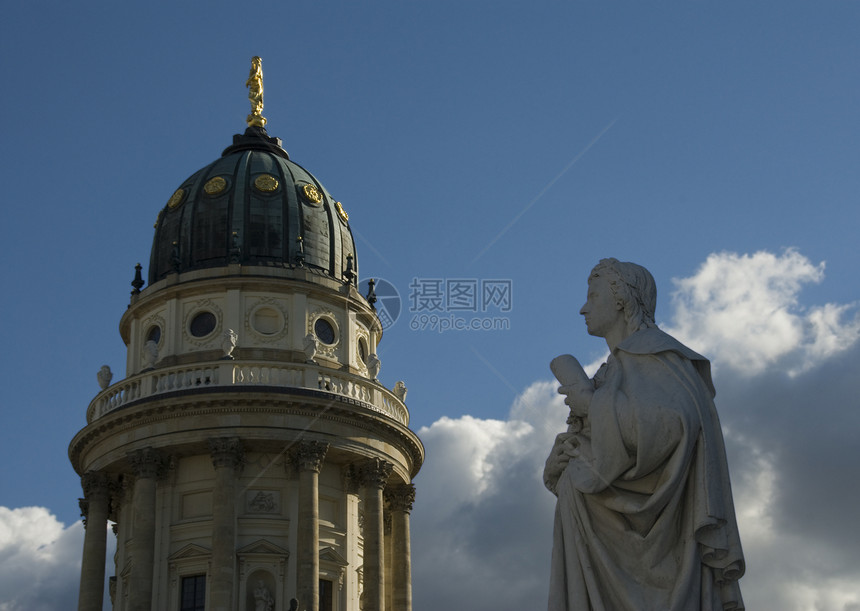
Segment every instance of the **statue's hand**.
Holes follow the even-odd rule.
[[[583,417],[587,415],[590,401],[594,391],[594,383],[587,375],[577,359],[570,355],[562,355],[557,357],[549,364],[553,373],[562,385],[559,389],[559,393],[566,395],[565,403],[571,407],[573,415]]]
[[[576,383],[562,386],[557,390],[561,394],[566,395],[565,402],[571,409],[572,414],[579,417],[584,417],[588,415],[588,409],[594,393],[594,389],[590,379],[587,384]]]
[[[557,482],[570,460],[578,456],[579,452],[574,434],[565,432],[557,435],[552,449],[545,465],[544,476],[544,483],[549,490],[555,493]]]

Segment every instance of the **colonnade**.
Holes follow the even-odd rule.
[[[415,492],[412,484],[388,485],[394,465],[378,458],[365,460],[353,467],[364,503],[363,611],[408,611],[412,610],[409,519]],[[236,584],[236,538],[238,483],[243,463],[244,448],[239,437],[222,437],[209,439],[209,449],[215,471],[212,516],[212,540],[207,609],[214,611],[227,611],[235,608]],[[128,611],[151,611],[153,604],[156,527],[156,487],[166,464],[165,456],[156,449],[145,448],[128,454],[128,462],[134,476],[130,507],[134,530],[130,550],[134,562],[128,577]],[[297,592],[300,611],[317,611],[319,607],[319,476],[328,448],[327,442],[302,441],[291,450],[291,459],[298,472],[298,527],[295,547]],[[84,498],[80,500],[85,529],[78,611],[102,611],[104,589],[107,521],[118,508],[122,495],[117,479],[103,473],[90,471],[81,477]],[[390,514],[393,557],[391,563],[393,609],[386,609],[384,518],[386,505]]]

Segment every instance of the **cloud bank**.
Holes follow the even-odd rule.
[[[672,302],[674,313],[663,327],[713,360],[718,405],[726,438],[735,499],[748,570],[741,582],[747,608],[768,611],[860,611],[860,531],[853,523],[860,497],[856,479],[856,449],[860,444],[860,341],[860,325],[855,304],[800,305],[801,291],[824,280],[824,263],[814,264],[793,249],[782,253],[714,254],[691,277],[676,280]],[[567,410],[552,381],[535,381],[516,399],[505,420],[483,420],[468,416],[444,418],[419,431],[429,458],[417,480],[418,497],[412,517],[414,609],[505,610],[545,608],[555,498],[542,487],[542,466],[556,433],[564,429]],[[80,521],[66,528],[44,508],[0,509],[0,611],[50,611],[72,608],[76,599],[83,531]]]

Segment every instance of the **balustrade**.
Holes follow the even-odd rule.
[[[208,387],[261,386],[311,388],[352,398],[365,404],[374,411],[387,416],[408,426],[408,412],[404,405],[388,390],[361,377],[342,372],[334,372],[313,364],[296,364],[288,366],[280,366],[269,363],[237,363],[228,361],[192,366],[185,366],[146,371],[108,387],[96,396],[88,408],[87,417],[89,422],[137,400],[161,394]]]

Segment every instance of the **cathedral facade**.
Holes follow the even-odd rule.
[[[110,589],[113,609],[127,611],[289,611],[410,611],[411,597],[409,517],[415,493],[412,481],[423,461],[424,448],[410,427],[403,383],[388,390],[377,379],[380,363],[375,351],[383,333],[371,290],[365,297],[358,292],[358,263],[348,213],[312,174],[291,160],[278,139],[268,136],[262,114],[262,75],[257,57],[248,82],[253,106],[247,128],[218,159],[183,181],[158,214],[146,283],[138,265],[129,307],[120,319],[120,332],[127,349],[126,377],[115,383],[107,366],[99,374],[101,389],[86,410],[86,426],[73,438],[68,453],[84,489],[81,505],[86,527],[78,609],[102,610],[108,525],[112,521],[117,543]]]

